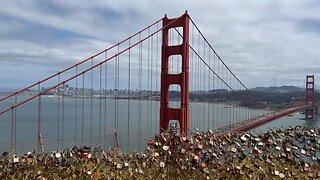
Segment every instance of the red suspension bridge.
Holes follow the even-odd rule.
[[[270,121],[294,112],[305,110],[307,118],[313,118],[317,110],[314,92],[314,76],[307,76],[306,87],[306,103],[297,103],[281,111],[273,112],[252,109],[242,106],[237,97],[248,89],[231,70],[217,53],[190,16],[186,13],[180,17],[174,19],[162,18],[129,37],[110,47],[84,60],[27,87],[0,98],[1,150],[10,150],[14,152],[18,149],[34,149],[38,146],[39,151],[43,151],[43,143],[49,149],[62,149],[66,147],[86,145],[107,147],[116,146],[129,150],[142,148],[142,143],[148,138],[167,130],[171,122],[176,122],[181,136],[187,136],[193,128],[198,128],[202,130],[213,129],[219,135],[231,131],[245,131]],[[220,96],[224,93],[229,93],[231,98],[227,100]]]

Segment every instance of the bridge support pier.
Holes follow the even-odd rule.
[[[311,109],[306,109],[305,112],[305,119],[308,120],[313,120],[315,116],[315,108],[309,108]]]
[[[163,19],[163,26],[164,28],[162,32],[162,53],[161,76],[161,89],[160,96],[161,94],[160,105],[160,132],[168,131],[169,121],[171,120],[175,120],[179,122],[181,136],[187,136],[189,128],[189,16],[186,11],[185,14],[178,18],[172,19],[168,19],[166,15]],[[181,95],[180,108],[175,108],[169,107],[169,86],[175,84],[180,85]],[[177,74],[169,74],[169,57],[175,55],[181,55],[182,66],[181,73]],[[173,39],[169,39],[169,30],[178,27],[183,27],[182,40],[182,44],[174,45],[169,45],[172,40]]]

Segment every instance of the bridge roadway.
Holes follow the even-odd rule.
[[[242,132],[250,130],[259,126],[266,123],[282,117],[292,113],[307,109],[313,106],[309,104],[310,105],[303,105],[287,108],[282,110],[269,113],[265,115],[260,116],[242,121],[223,127],[216,129],[214,133],[215,133],[217,137],[221,136],[230,132]]]

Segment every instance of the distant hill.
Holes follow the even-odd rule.
[[[256,87],[249,90],[254,91],[260,92],[275,93],[282,93],[299,92],[303,92],[306,90],[304,89],[299,87],[291,86],[283,86],[277,87],[273,86],[271,87]]]

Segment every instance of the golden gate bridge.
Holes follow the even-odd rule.
[[[265,123],[298,111],[305,111],[307,119],[312,119],[317,111],[317,105],[315,101],[314,76],[309,74],[306,79],[306,95],[305,102],[296,103],[289,107],[275,112],[265,112],[265,114],[255,114],[251,108],[243,107],[235,97],[248,89],[222,59],[186,11],[181,17],[170,19],[165,16],[116,44],[65,69],[20,90],[7,95],[0,98],[0,120],[8,122],[8,133],[2,132],[3,140],[10,144],[5,148],[15,153],[18,143],[24,143],[23,132],[33,134],[33,138],[27,142],[37,143],[39,151],[43,151],[43,144],[56,144],[57,149],[67,147],[71,145],[78,146],[86,144],[104,146],[108,146],[109,136],[113,136],[113,143],[119,145],[119,139],[122,146],[128,148],[132,142],[140,147],[142,142],[146,139],[167,130],[172,122],[176,122],[181,136],[187,136],[193,128],[199,128],[199,122],[203,121],[201,130],[213,129],[217,136],[232,131],[246,131]],[[234,98],[226,102],[222,99],[215,99],[226,104],[212,103],[205,99],[201,101],[190,98],[192,94],[211,93],[220,93],[222,92],[233,94]],[[26,116],[30,120],[34,121],[33,128],[23,127],[21,120]],[[46,98],[52,96],[54,100],[50,103]],[[222,106],[227,106],[227,108],[216,108]]]

